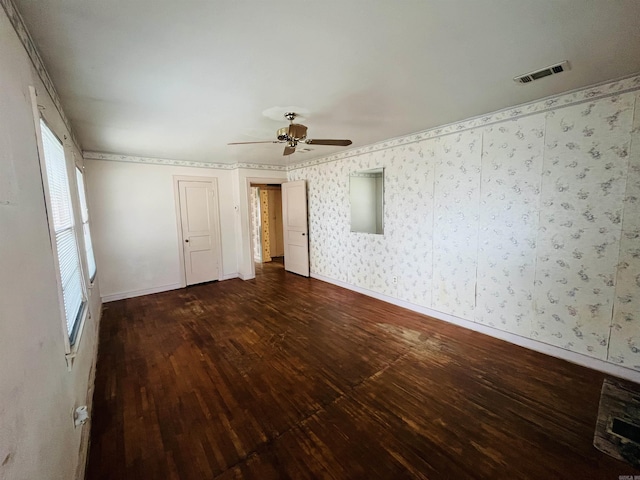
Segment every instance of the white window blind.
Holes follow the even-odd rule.
[[[85,298],[74,221],[74,217],[63,145],[42,120],[40,122],[42,136],[44,160],[49,194],[49,200],[53,225],[52,229],[55,235],[55,252],[57,256],[64,303],[67,331],[71,345],[74,341],[77,329],[85,303]]]
[[[95,277],[96,271],[95,260],[91,238],[89,223],[89,219],[83,175],[82,171],[78,168],[76,168],[76,178],[78,186],[81,214],[84,241],[88,272],[89,277],[92,282]]]

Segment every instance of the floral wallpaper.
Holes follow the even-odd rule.
[[[325,164],[312,167],[307,169],[290,172],[290,180],[304,179],[306,174],[312,176],[316,181],[307,183],[309,226],[310,247],[310,269],[315,273],[346,282],[348,269],[346,264],[349,236],[348,169],[343,161],[335,164]],[[296,174],[301,174],[300,178],[296,178]]]
[[[433,266],[434,278],[432,307],[440,311],[470,320],[474,318],[475,300],[475,280],[477,252],[482,138],[479,130],[465,132],[435,139],[438,148],[435,161],[435,181]]]
[[[255,262],[262,262],[262,257],[261,236],[260,227],[261,223],[260,218],[260,196],[258,187],[250,187],[251,223],[251,232],[254,250],[253,254]]]
[[[634,89],[620,92],[619,83],[592,88],[510,110],[511,115],[484,116],[481,122],[467,121],[369,147],[289,170],[290,180],[307,179],[308,187],[311,274],[324,276],[585,355],[640,370],[640,112],[640,82],[629,81]],[[350,233],[349,172],[384,167],[384,235]]]
[[[546,116],[545,148],[542,182],[542,205],[540,213],[534,296],[535,315],[531,337],[574,351],[602,359],[607,357],[609,332],[611,323],[620,240],[634,99],[631,93],[548,112]]]
[[[635,116],[633,123],[627,180],[622,227],[622,232],[616,284],[614,312],[609,351],[609,360],[615,363],[640,370],[640,94],[635,95]]]
[[[385,170],[385,234],[390,235],[393,263],[391,270],[398,278],[395,297],[418,305],[427,306],[432,305],[433,275],[433,235],[435,162],[437,145],[434,139],[398,147],[392,152],[392,161]]]
[[[478,254],[476,322],[525,336],[530,336],[533,318],[533,296],[541,178],[543,158],[545,119],[544,113],[506,122],[483,129],[483,139]]]

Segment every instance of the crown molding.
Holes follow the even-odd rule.
[[[71,126],[71,124],[64,112],[61,102],[51,78],[21,15],[11,0],[0,0],[2,6],[19,39],[26,51],[34,68],[56,108],[64,123],[72,140],[80,151],[80,145]]]
[[[256,170],[277,171],[282,171],[286,172],[289,168],[288,166],[280,165],[255,164],[246,163],[238,163],[232,165],[233,169],[252,169]]]
[[[227,170],[244,169],[264,170],[275,171],[287,171],[287,166],[241,163],[233,164],[229,164],[189,161],[168,159],[149,157],[134,156],[100,152],[84,151],[82,156],[87,160],[95,160],[112,161],[130,163],[147,164],[186,167]]]
[[[363,147],[348,150],[332,155],[294,164],[288,167],[288,171],[296,170],[391,148],[469,130],[520,118],[569,106],[634,91],[640,90],[640,73],[612,81],[609,81],[537,100],[532,102],[459,121],[408,135],[387,140]]]

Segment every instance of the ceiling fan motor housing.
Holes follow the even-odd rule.
[[[304,140],[306,137],[307,127],[303,125],[299,124],[293,124],[293,123],[288,126],[278,129],[277,134],[277,139],[281,141],[285,141],[296,140],[294,141]]]

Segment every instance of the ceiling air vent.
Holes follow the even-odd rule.
[[[532,72],[515,77],[514,76],[514,81],[518,83],[529,83],[536,80],[555,74],[557,74],[570,69],[568,61],[562,61],[560,63],[546,67],[542,69]]]

